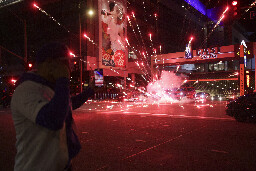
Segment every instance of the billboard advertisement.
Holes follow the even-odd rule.
[[[127,51],[125,38],[126,36],[126,22],[125,18],[126,12],[126,1],[119,0],[119,1],[100,0],[99,2],[99,6],[101,10],[100,13],[100,41],[100,55],[99,61],[102,68],[110,67],[114,67],[125,68],[127,59]]]

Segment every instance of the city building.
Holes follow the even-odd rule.
[[[74,93],[81,91],[84,86],[88,86],[91,79],[96,78],[99,99],[109,97],[126,90],[144,87],[155,79],[151,73],[157,69],[159,74],[162,70],[175,71],[180,64],[179,73],[189,74],[190,80],[194,80],[196,74],[234,71],[238,71],[238,61],[214,60],[210,62],[203,60],[197,63],[180,63],[176,61],[163,64],[154,61],[164,57],[172,59],[179,51],[183,56],[186,50],[190,49],[193,56],[201,49],[205,52],[207,48],[213,48],[222,49],[226,46],[238,44],[243,40],[247,43],[254,34],[252,31],[247,32],[249,22],[241,21],[240,17],[245,19],[249,13],[233,16],[234,10],[230,2],[211,1],[201,0],[150,0],[146,1],[140,0],[118,0],[114,1],[100,0],[81,0],[77,1],[59,0],[18,1],[11,0],[0,3],[1,25],[1,49],[0,58],[8,69],[13,67],[28,69],[28,63],[34,63],[36,52],[40,46],[50,41],[61,41],[69,46],[73,60],[72,87]],[[251,73],[255,70],[254,57],[248,57],[247,68]],[[18,77],[23,70],[16,72],[9,70],[8,77]],[[239,6],[245,5],[239,2]],[[228,5],[230,9],[226,10]]]

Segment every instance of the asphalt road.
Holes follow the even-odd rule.
[[[78,171],[89,170],[147,170],[244,170],[256,170],[256,125],[249,123],[240,123],[225,114],[225,102],[191,103],[193,102],[167,104],[127,103],[97,102],[89,102],[74,112],[74,117],[77,124],[77,130],[82,145],[82,149],[78,156],[73,160],[73,169]],[[13,170],[15,151],[15,134],[10,112],[10,110],[0,109],[0,170],[6,171]]]

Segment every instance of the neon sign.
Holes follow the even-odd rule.
[[[206,59],[217,58],[217,56],[219,52],[220,51],[218,47],[213,47],[215,48],[211,48],[201,49],[197,50],[196,54],[202,59]]]
[[[242,45],[244,45],[244,54],[246,57],[247,58],[251,58],[255,57],[253,55],[253,44],[252,42],[248,42],[246,43],[242,41],[241,44]],[[238,59],[240,56],[240,45],[235,45],[235,54]]]
[[[245,46],[244,47],[244,64],[246,68],[247,65],[247,61],[246,52],[247,46],[244,40],[242,40],[241,45]]]
[[[193,54],[192,50],[191,43],[188,43],[186,46],[185,54],[185,58],[188,59],[192,59],[193,58]]]
[[[250,85],[250,76],[248,75],[246,75],[246,79],[247,87],[251,86]]]

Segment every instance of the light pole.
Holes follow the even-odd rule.
[[[79,11],[79,57],[81,58],[80,61],[80,92],[84,91],[82,90],[83,88],[82,80],[83,76],[83,60],[82,56],[81,41],[82,37],[81,30],[81,21],[80,10]],[[79,3],[79,8],[80,8],[80,4]]]
[[[85,28],[87,33],[89,33],[88,28],[87,21],[88,23],[88,15],[90,19],[93,17],[94,13],[93,8],[92,10],[91,8],[87,10],[86,13],[86,17]],[[88,54],[87,51],[87,37],[85,40],[85,47],[86,61],[88,61],[87,54]],[[92,67],[89,75],[89,82],[94,81],[92,79],[94,72],[92,71]],[[91,20],[90,21],[91,23]]]
[[[83,63],[84,57],[82,57],[82,29],[81,12],[81,5],[80,2],[78,6],[79,10],[79,56],[81,57],[80,66],[80,92],[82,92],[83,86]],[[87,33],[87,14],[90,18],[91,17],[94,15],[94,11],[91,9],[88,10],[88,12],[86,8],[85,12],[86,10],[85,19],[85,30]],[[87,60],[87,39],[85,39],[85,50],[84,55],[86,58]],[[86,2],[86,7],[87,5],[87,0]]]

